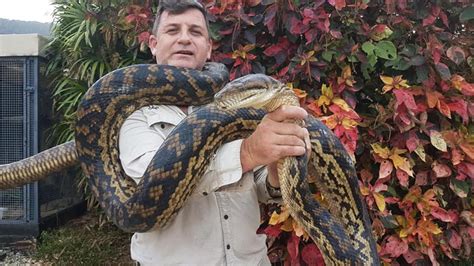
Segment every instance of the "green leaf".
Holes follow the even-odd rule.
[[[414,45],[408,44],[403,47],[399,54],[402,55],[404,55],[408,57],[412,57],[416,55],[416,47]]]
[[[348,61],[351,62],[359,62],[359,58],[358,60],[357,56],[353,55],[351,55],[347,57]]]
[[[409,64],[413,66],[419,66],[423,65],[426,61],[424,57],[420,55],[417,55],[411,58],[410,59]]]
[[[378,57],[389,60],[395,60],[397,57],[397,50],[394,44],[390,41],[380,41],[380,42],[376,44],[375,53]]]
[[[211,39],[216,40],[214,41],[219,41],[223,38],[221,34],[219,33],[220,29],[221,31],[222,25],[215,23],[211,23],[209,26],[209,31]]]
[[[369,56],[368,54],[367,60],[368,58],[368,62],[372,68],[373,67],[376,65],[377,61],[377,56],[374,54],[370,54]]]
[[[366,41],[368,42],[363,43],[362,48],[363,51],[368,55],[369,55],[369,56],[373,54],[376,47],[374,46],[372,42]]]
[[[389,215],[387,216],[381,216],[380,219],[385,228],[392,229],[398,228],[400,226],[393,215]]]
[[[409,69],[411,66],[407,60],[403,58],[399,57],[395,60],[387,61],[385,65],[385,66],[390,67],[391,67],[394,69],[403,71]]]
[[[438,72],[443,80],[450,80],[451,76],[450,70],[449,70],[448,66],[442,63],[437,63],[435,66]]]
[[[420,83],[422,83],[428,79],[429,73],[429,69],[426,65],[422,65],[417,67],[416,68],[417,82]]]
[[[371,78],[370,74],[369,73],[369,72],[373,72],[373,67],[372,67],[368,64],[367,63],[363,63],[361,66],[362,71],[363,75],[366,80],[370,80]]]
[[[465,198],[467,197],[469,192],[470,186],[466,181],[457,180],[456,178],[452,178],[450,183],[450,187],[453,192],[461,198]]]
[[[430,140],[432,145],[439,150],[445,152],[447,152],[447,145],[440,132],[433,130],[431,130],[430,133]]]
[[[330,62],[331,62],[333,55],[334,55],[337,53],[333,51],[325,51],[322,53],[322,57],[325,61]]]
[[[474,6],[472,6],[467,8],[462,12],[461,13],[459,17],[460,22],[464,22],[469,20],[474,19]]]

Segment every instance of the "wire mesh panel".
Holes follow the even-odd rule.
[[[32,154],[31,131],[35,131],[31,127],[30,121],[34,118],[33,105],[35,103],[30,101],[31,95],[27,88],[33,84],[34,80],[28,77],[30,71],[29,66],[33,62],[23,59],[8,59],[2,58],[0,61],[0,164],[5,164],[20,160]],[[0,191],[0,210],[2,217],[0,223],[23,223],[34,219],[30,209],[34,205],[31,201],[31,193],[35,189],[33,185],[28,185],[18,188]]]

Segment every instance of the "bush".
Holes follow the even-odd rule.
[[[472,198],[474,171],[474,37],[474,7],[466,1],[402,1],[335,0],[323,1],[287,0],[275,1],[247,0],[207,1],[206,5],[211,15],[211,34],[214,41],[213,60],[224,63],[229,67],[232,79],[250,73],[265,73],[287,83],[301,98],[303,105],[335,132],[355,160],[362,194],[369,208],[375,236],[380,247],[379,254],[384,262],[410,264],[426,261],[436,264],[440,261],[470,258],[474,233],[474,202]],[[77,22],[85,25],[78,31],[65,31],[74,34],[74,41],[63,35],[55,35],[53,43],[60,48],[57,54],[68,55],[59,65],[70,72],[59,76],[75,84],[88,85],[102,74],[122,65],[151,59],[145,45],[155,6],[150,6],[148,1],[124,1],[114,0],[102,5],[83,1],[82,14]],[[275,262],[282,260],[292,264],[303,263],[312,264],[322,261],[315,245],[304,239],[305,235],[286,213],[284,209],[273,212],[275,206],[270,206],[261,230],[270,236],[270,258]],[[99,58],[105,67],[86,67],[78,58]],[[66,17],[58,20],[57,30],[71,24]],[[64,1],[57,1],[61,8],[67,9],[71,6]]]

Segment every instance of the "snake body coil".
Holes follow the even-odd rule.
[[[90,187],[108,216],[124,231],[142,232],[165,226],[183,205],[205,171],[210,159],[219,147],[226,142],[247,137],[253,132],[266,112],[262,109],[249,108],[225,109],[211,102],[215,94],[227,80],[227,72],[224,66],[217,64],[208,64],[203,72],[189,69],[182,69],[169,66],[147,65],[135,65],[117,70],[104,76],[91,87],[84,97],[77,112],[78,119],[76,124],[75,145],[68,143],[66,152],[52,160],[48,150],[26,160],[0,167],[0,188],[7,188],[34,181],[48,174],[47,166],[35,166],[32,162],[41,161],[60,169],[61,164],[69,165],[75,162],[75,148],[83,171],[89,179]],[[284,202],[290,207],[291,214],[305,229],[321,250],[326,264],[378,265],[379,261],[371,230],[368,214],[359,194],[355,170],[351,160],[338,140],[327,127],[311,116],[306,122],[312,144],[312,152],[308,166],[306,156],[286,158],[280,161],[278,168]],[[139,185],[124,174],[119,160],[118,139],[120,128],[126,118],[133,112],[144,106],[157,104],[184,105],[207,105],[192,113],[174,129],[154,156]],[[237,88],[251,89],[261,87],[283,87],[278,81],[263,75],[251,75],[227,84],[225,91]],[[317,184],[323,195],[332,206],[322,206],[312,196],[306,178],[307,170],[317,178]],[[274,100],[264,107],[269,111],[278,107]]]

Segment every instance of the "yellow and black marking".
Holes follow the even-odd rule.
[[[278,81],[263,75],[250,75],[230,82],[216,97],[215,103],[210,104],[216,92],[227,82],[228,74],[223,65],[209,63],[204,71],[156,65],[136,65],[120,69],[108,74],[95,83],[84,96],[77,113],[75,142],[69,142],[18,162],[0,166],[0,189],[10,188],[38,180],[52,172],[80,162],[84,173],[88,176],[91,189],[107,214],[124,231],[141,232],[163,227],[175,216],[199,182],[216,150],[224,143],[249,136],[255,129],[265,114],[274,110],[283,104],[298,105],[298,100],[291,91]],[[330,130],[319,121],[311,117],[304,121],[310,133],[312,148],[309,170],[314,171],[317,185],[330,206],[320,205],[313,197],[306,178],[307,156],[285,158],[279,161],[278,169],[283,199],[295,220],[302,225],[320,249],[327,265],[380,265],[366,207],[361,199],[354,166],[342,145]],[[206,105],[190,115],[177,126],[156,153],[139,185],[125,175],[119,160],[118,137],[122,124],[131,113],[144,106],[159,104],[184,105]],[[245,108],[228,107],[241,105]]]

